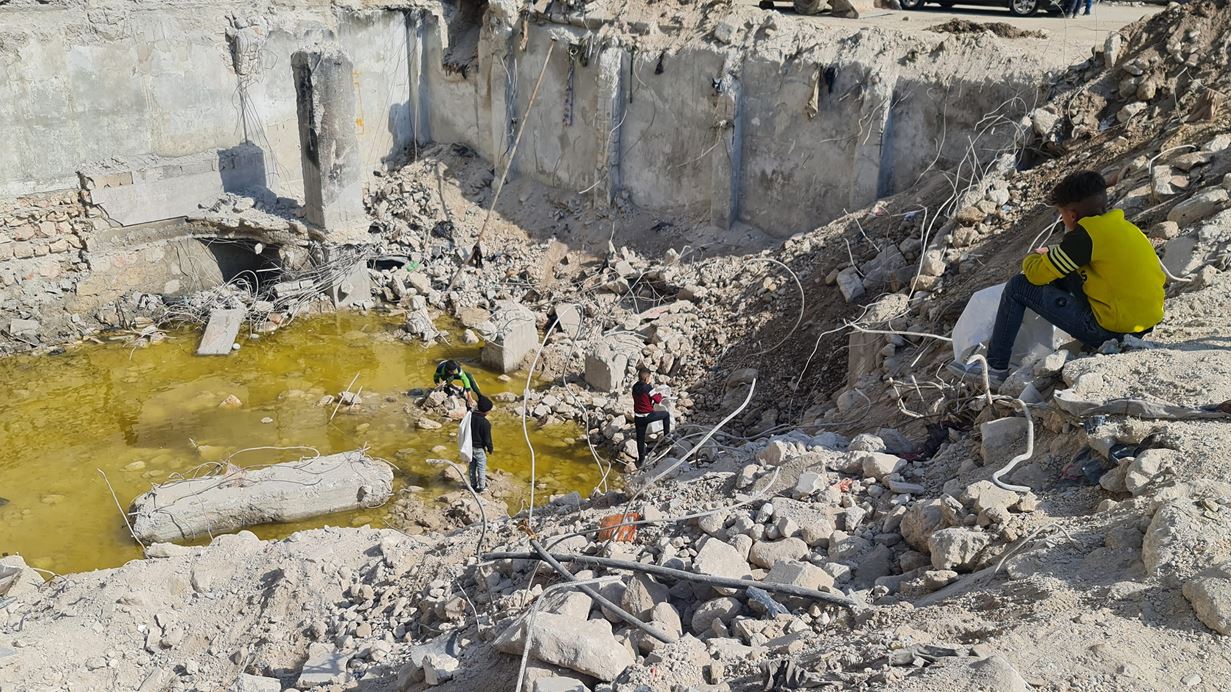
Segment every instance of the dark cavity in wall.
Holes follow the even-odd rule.
[[[278,281],[282,271],[279,261],[279,251],[278,247],[244,239],[204,239],[199,241],[205,247],[215,260],[219,277],[222,283],[231,283],[242,284],[255,291],[269,287]]]
[[[443,57],[443,66],[446,71],[460,74],[464,77],[468,75],[469,70],[477,65],[479,43],[482,21],[488,7],[488,0],[445,0],[444,7],[448,36],[448,44]]]

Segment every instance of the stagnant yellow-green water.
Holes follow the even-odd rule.
[[[456,458],[455,423],[433,431],[416,430],[415,419],[403,411],[411,388],[430,388],[435,364],[448,356],[460,360],[489,396],[506,391],[521,393],[524,374],[505,383],[479,366],[479,346],[412,346],[392,339],[400,323],[392,318],[345,313],[301,320],[276,333],[243,342],[243,348],[227,357],[197,357],[197,334],[182,334],[143,349],[120,343],[80,346],[62,355],[0,358],[0,380],[6,389],[0,403],[0,531],[0,554],[21,553],[31,565],[61,573],[111,567],[141,556],[98,469],[102,469],[124,508],[150,486],[245,448],[304,445],[328,454],[369,446],[372,455],[386,459],[398,468],[395,487],[424,486],[428,493],[445,487],[440,468],[423,462],[428,457]],[[573,490],[589,493],[599,476],[578,426],[555,425],[540,429],[530,421],[542,497]],[[528,480],[530,461],[517,414],[498,410],[492,417],[495,452],[488,465]],[[385,509],[333,514],[308,521],[252,528],[262,538],[280,537],[297,530],[322,526],[383,525]],[[330,422],[334,407],[317,405],[322,396],[342,392],[357,373],[363,403],[353,409],[343,407]],[[257,450],[234,457],[233,464],[247,466],[297,459],[302,451]],[[243,403],[233,410],[218,405],[232,394]],[[444,455],[430,451],[440,444],[450,448]]]

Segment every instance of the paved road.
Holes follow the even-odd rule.
[[[824,14],[811,17],[799,17],[793,12],[790,0],[775,4],[782,13],[804,21],[847,26],[853,21],[868,25],[901,30],[922,29],[957,17],[978,22],[1005,22],[1023,29],[1044,30],[1049,34],[1045,50],[1064,56],[1068,63],[1075,62],[1090,56],[1090,46],[1102,44],[1107,34],[1144,16],[1151,15],[1165,9],[1158,5],[1095,4],[1091,15],[1068,19],[1043,13],[1027,18],[1013,17],[1006,7],[975,6],[944,9],[932,4],[916,11],[873,10],[857,20],[834,18]],[[741,4],[758,6],[758,0],[739,0]]]

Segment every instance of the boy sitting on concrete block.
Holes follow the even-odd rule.
[[[1107,185],[1102,175],[1093,171],[1081,171],[1066,176],[1052,191],[1048,202],[1055,206],[1067,231],[1059,244],[1034,249],[1022,262],[1022,272],[1006,282],[987,352],[988,373],[991,386],[998,387],[1007,377],[1012,348],[1027,308],[1089,347],[1096,348],[1109,339],[1119,339],[1128,334],[1142,336],[1162,320],[1165,278],[1153,247],[1142,231],[1126,219],[1121,209],[1107,210]],[[950,370],[971,378],[982,378],[982,364],[950,363]]]

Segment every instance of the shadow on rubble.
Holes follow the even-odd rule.
[[[224,192],[252,200],[247,206],[289,221],[302,218],[304,211],[302,204],[296,199],[278,196],[269,186],[270,172],[267,167],[265,150],[250,141],[217,151],[219,173]],[[246,209],[242,201],[233,211],[240,213]]]

